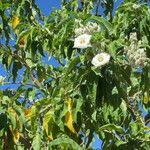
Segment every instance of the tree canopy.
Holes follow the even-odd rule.
[[[49,16],[43,15],[34,0],[0,0],[0,63],[5,71],[6,75],[0,76],[0,85],[18,85],[16,89],[8,88],[0,90],[0,149],[9,150],[44,150],[48,149],[61,150],[76,150],[93,149],[92,144],[95,133],[102,142],[101,149],[106,150],[122,150],[126,149],[133,150],[149,150],[150,148],[150,58],[150,9],[148,5],[148,0],[125,0],[116,8],[117,0],[61,0],[61,9],[53,9]],[[52,58],[58,65],[49,62]],[[47,58],[47,62],[42,60]]]

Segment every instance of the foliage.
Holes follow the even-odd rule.
[[[41,150],[50,149],[69,149],[74,150],[81,149],[92,149],[93,133],[96,133],[100,140],[102,140],[102,149],[143,149],[148,150],[150,147],[150,136],[148,123],[150,119],[150,67],[149,63],[137,67],[131,64],[129,60],[129,49],[135,45],[135,50],[143,48],[146,59],[149,62],[150,54],[150,10],[147,5],[146,1],[128,0],[124,0],[116,10],[114,6],[116,2],[112,0],[80,0],[62,0],[61,9],[54,9],[49,16],[44,16],[36,5],[34,0],[0,0],[0,36],[1,40],[0,47],[0,62],[7,73],[7,76],[0,76],[0,85],[10,84],[19,86],[14,89],[9,88],[0,91],[0,149],[18,150],[29,149]],[[90,25],[99,27],[91,33],[91,44],[84,48],[74,48],[75,30],[79,28],[84,28],[90,21]],[[94,56],[102,52],[107,52],[112,58],[99,67],[93,66],[91,62]],[[50,60],[52,59],[60,65],[54,65],[48,62],[43,61],[44,58]],[[144,117],[142,113],[143,108],[148,114]],[[134,38],[132,43],[131,34],[136,33]],[[99,11],[100,9],[104,11],[102,16]],[[142,71],[138,72],[139,67]]]

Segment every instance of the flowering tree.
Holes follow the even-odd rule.
[[[105,150],[114,149],[143,149],[148,150],[150,147],[150,137],[148,124],[150,120],[150,67],[149,63],[150,53],[150,10],[145,0],[124,0],[115,11],[114,9],[115,1],[111,0],[80,0],[62,0],[62,6],[60,10],[56,9],[47,17],[42,14],[33,0],[0,0],[0,34],[1,38],[0,49],[0,62],[5,70],[7,76],[0,76],[0,84],[5,86],[6,84],[19,86],[13,90],[10,88],[0,90],[0,149],[11,150],[15,149],[18,150],[31,149],[35,150],[58,149],[68,149],[73,150],[88,149],[92,149],[93,134],[95,133],[102,142],[101,148]],[[42,58],[52,59],[60,65],[54,65],[44,62]],[[100,13],[103,9],[103,14]],[[141,113],[145,111],[144,115]]]

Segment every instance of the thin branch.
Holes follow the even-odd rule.
[[[39,81],[38,83],[38,81],[34,76],[30,68],[24,59],[23,59],[18,55],[10,51],[7,52],[7,53],[16,59],[20,62],[28,69],[29,73],[30,76],[33,82],[37,88],[41,88],[41,85]]]

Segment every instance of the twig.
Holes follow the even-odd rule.
[[[37,88],[41,88],[41,85],[35,77],[34,77],[30,68],[24,59],[23,59],[18,55],[10,51],[7,51],[7,53],[16,59],[20,62],[28,69],[29,73],[30,76],[33,82]]]

